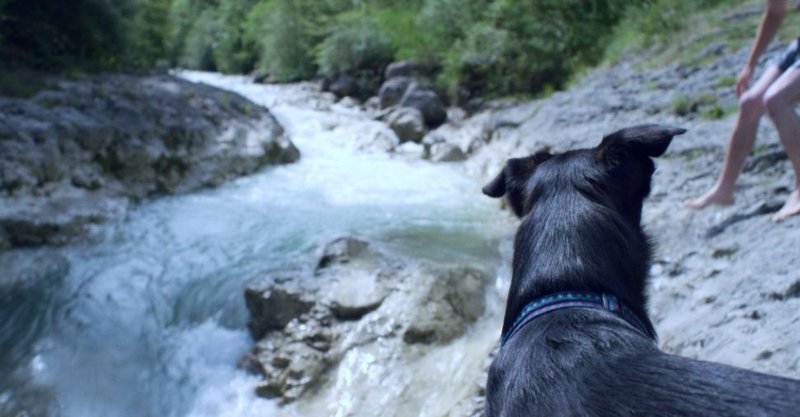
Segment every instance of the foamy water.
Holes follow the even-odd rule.
[[[355,109],[332,104],[308,86],[255,86],[245,78],[183,71],[180,76],[235,91],[271,108],[303,155],[298,163],[269,168],[211,190],[160,199],[134,209],[128,217],[103,229],[103,242],[56,250],[70,261],[71,269],[62,286],[28,317],[16,317],[2,329],[23,329],[34,321],[43,323],[33,342],[5,355],[19,359],[14,376],[0,377],[0,411],[22,392],[41,392],[42,400],[53,404],[50,414],[74,417],[348,415],[378,415],[381,407],[394,407],[399,415],[440,415],[470,384],[475,371],[464,372],[479,367],[496,338],[500,307],[494,295],[487,314],[468,335],[453,344],[384,364],[378,352],[351,350],[334,374],[335,384],[316,399],[285,409],[253,394],[257,378],[238,369],[236,363],[252,344],[245,326],[247,317],[242,294],[243,287],[252,280],[279,275],[301,276],[309,271],[319,246],[341,235],[357,234],[400,256],[425,257],[437,261],[479,263],[503,274],[497,243],[509,229],[508,220],[491,200],[482,198],[479,184],[451,167],[379,153],[366,154],[355,151],[353,137],[386,133],[386,128]],[[377,395],[371,388],[386,375],[403,377],[391,382]]]

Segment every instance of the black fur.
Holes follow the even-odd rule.
[[[762,374],[738,368],[665,354],[657,348],[655,331],[646,311],[646,283],[652,247],[640,224],[643,200],[648,196],[655,162],[650,158],[662,156],[674,136],[686,130],[649,124],[624,129],[604,137],[599,147],[556,154],[543,153],[509,160],[503,170],[482,191],[495,199],[504,196],[514,213],[522,219],[514,243],[513,271],[503,328],[504,336],[525,304],[540,297],[563,291],[589,291],[614,294],[640,318],[651,334],[645,335],[614,314],[603,310],[577,309],[559,310],[535,319],[513,336],[500,350],[491,367],[487,387],[487,417],[534,416],[800,416],[800,381]]]

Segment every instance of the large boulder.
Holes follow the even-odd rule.
[[[89,233],[94,225],[123,214],[130,204],[154,195],[182,193],[220,184],[227,180],[251,173],[266,165],[292,162],[299,158],[299,151],[284,134],[282,128],[268,110],[238,95],[166,75],[141,77],[124,75],[98,75],[69,80],[53,80],[53,86],[28,99],[0,97],[0,200],[0,246],[33,246],[64,243]]]
[[[388,78],[380,88],[378,95],[380,102],[380,107],[382,110],[399,103],[414,80],[409,77],[395,77],[393,78]]]
[[[263,380],[256,389],[257,394],[286,403],[297,399],[313,387],[315,392],[334,389],[335,379],[331,374],[361,352],[370,352],[370,360],[377,364],[388,364],[403,356],[417,358],[420,345],[445,346],[466,334],[470,326],[484,313],[486,288],[493,276],[483,269],[468,265],[440,265],[424,262],[412,262],[383,253],[357,238],[341,238],[328,244],[314,263],[325,266],[316,270],[312,285],[283,298],[292,299],[281,308],[291,311],[277,320],[273,317],[280,314],[275,294],[284,293],[289,283],[286,279],[266,280],[246,290],[247,306],[251,313],[251,329],[265,329],[265,332],[254,332],[257,341],[252,351],[243,358],[242,366],[262,376]],[[295,277],[293,281],[309,282],[308,278]],[[381,370],[389,374],[403,370]],[[357,401],[349,406],[355,409],[360,405]]]
[[[356,78],[348,74],[340,74],[329,86],[329,90],[338,97],[342,97],[353,96],[357,93],[358,86]]]
[[[400,107],[395,109],[387,116],[386,120],[389,126],[395,133],[399,139],[399,143],[410,142],[420,143],[426,132],[423,114],[417,109],[409,107]]]
[[[437,93],[431,89],[423,86],[417,83],[413,83],[409,87],[400,101],[398,106],[415,108],[421,112],[424,118],[425,124],[430,127],[435,127],[441,125],[447,119],[447,112],[444,103]]]

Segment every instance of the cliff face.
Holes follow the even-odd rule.
[[[228,179],[250,173],[270,163],[286,163],[299,159],[299,153],[269,111],[237,95],[165,75],[142,77],[123,75],[101,75],[69,80],[53,80],[48,88],[28,100],[0,97],[0,237],[0,248],[64,243],[85,234],[91,226],[122,214],[130,204],[151,196],[186,192],[219,184]]]

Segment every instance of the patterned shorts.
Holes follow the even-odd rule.
[[[779,67],[781,72],[783,72],[790,68],[800,69],[800,37],[791,42],[781,55],[775,60],[775,64]]]

